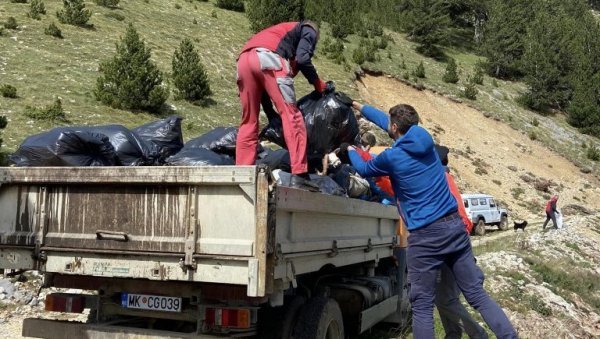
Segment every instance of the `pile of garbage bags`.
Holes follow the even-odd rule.
[[[172,116],[131,129],[118,125],[62,127],[28,137],[14,154],[8,157],[14,166],[205,166],[235,165],[235,152],[238,129],[234,127],[218,127],[184,144],[181,125],[182,117]],[[324,156],[333,151],[345,142],[356,144],[359,139],[358,124],[351,108],[338,101],[333,91],[323,95],[314,92],[299,100],[298,105],[304,117],[308,138],[308,150],[307,155],[312,181],[318,184],[322,193],[376,201],[382,200],[374,183],[360,177],[351,165],[333,165],[323,161]],[[280,117],[275,115],[261,133],[261,138],[279,145],[281,149],[266,148],[259,143],[257,151],[257,165],[267,165],[271,170],[279,185],[289,186],[291,167],[290,155],[286,148]]]

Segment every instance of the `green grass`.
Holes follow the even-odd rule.
[[[5,1],[0,3],[2,17],[14,16],[20,24],[19,31],[6,30],[0,40],[2,51],[0,58],[0,72],[3,83],[10,83],[19,89],[19,99],[0,98],[0,115],[6,115],[11,122],[4,133],[6,151],[14,150],[26,136],[60,125],[55,122],[32,121],[23,115],[26,106],[37,107],[60,97],[69,122],[75,125],[116,123],[131,127],[156,119],[156,115],[141,112],[137,113],[109,108],[96,101],[92,92],[96,81],[100,61],[110,58],[115,54],[115,45],[129,23],[133,23],[141,36],[153,50],[153,59],[167,76],[170,72],[172,54],[183,38],[191,38],[199,51],[211,82],[214,104],[202,108],[170,97],[167,103],[175,108],[172,112],[184,117],[184,137],[188,139],[215,127],[238,125],[240,108],[235,81],[235,59],[240,48],[251,35],[248,22],[244,14],[221,9],[214,6],[214,2],[193,2],[169,0],[122,1],[117,9],[108,9],[87,1],[85,6],[93,12],[90,22],[95,28],[88,29],[58,24],[65,39],[55,39],[43,33],[49,24],[58,22],[54,13],[63,6],[59,1],[45,1],[47,13],[39,21],[27,17],[28,8]],[[502,120],[518,130],[527,131],[536,116],[540,124],[536,135],[537,139],[577,163],[590,164],[580,145],[593,139],[575,132],[561,115],[552,118],[540,117],[518,105],[514,100],[527,89],[523,83],[495,80],[485,76],[483,85],[476,85],[479,92],[476,100],[467,103],[481,110],[487,116]],[[418,81],[434,91],[458,97],[469,75],[475,73],[477,63],[483,60],[479,56],[452,49],[445,50],[446,54],[457,61],[460,80],[458,84],[449,84],[442,81],[446,65],[415,53],[415,44],[406,40],[405,35],[386,31],[395,41],[388,44],[387,49],[379,51],[379,61],[364,65],[399,77],[406,73],[412,73],[422,61],[427,77]],[[318,46],[314,61],[322,79],[335,81],[338,89],[352,96],[357,95],[353,72],[358,65],[351,63],[353,51],[357,48],[360,38],[351,34],[344,43],[344,55],[350,66],[339,65],[324,56]],[[313,89],[300,75],[296,82],[298,98],[308,93]],[[556,138],[554,128],[543,128],[548,118],[566,131],[567,137]],[[322,26],[322,39],[330,36],[328,24]],[[177,3],[182,9],[175,9]]]

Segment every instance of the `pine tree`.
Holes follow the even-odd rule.
[[[468,99],[471,100],[476,100],[477,94],[478,94],[478,90],[476,86],[476,83],[474,82],[472,77],[468,77],[468,79],[463,92],[463,96]]]
[[[155,112],[160,109],[168,97],[168,89],[163,84],[163,77],[157,66],[150,60],[151,51],[140,37],[132,24],[129,24],[125,35],[116,45],[117,52],[113,59],[100,63],[100,70],[103,74],[97,80],[95,95],[98,100],[111,107],[127,109],[139,109]]]
[[[86,9],[83,0],[63,0],[63,10],[57,12],[57,16],[60,22],[64,24],[69,24],[77,26],[86,26],[88,21],[91,16],[92,12]]]
[[[405,22],[404,27],[407,32],[409,39],[419,44],[416,50],[423,55],[431,57],[441,57],[443,54],[439,46],[447,42],[452,33],[450,17],[448,13],[448,6],[445,1],[431,0],[405,0],[406,11],[402,14]]]
[[[40,20],[41,19],[41,15],[46,14],[45,6],[42,0],[31,0],[30,6],[30,10],[28,14],[30,17],[36,20]]]
[[[212,94],[207,74],[202,64],[198,53],[193,46],[192,41],[188,39],[184,39],[181,43],[179,49],[175,51],[172,61],[173,82],[178,91],[179,96],[189,101],[200,100],[205,98]]]
[[[424,61],[421,61],[414,71],[414,75],[419,78],[426,78],[425,68],[423,62]]]
[[[454,83],[452,84],[458,83],[459,79],[457,71],[457,66],[456,61],[452,58],[450,58],[447,64],[445,73],[442,78],[444,82],[449,83]]]
[[[215,4],[218,7],[223,9],[230,10],[238,12],[244,12],[245,8],[244,3],[242,0],[217,0]]]
[[[304,0],[289,0],[285,1],[275,0],[250,0],[246,2],[246,14],[250,22],[252,31],[256,32],[278,23],[290,21],[296,21],[304,19]]]

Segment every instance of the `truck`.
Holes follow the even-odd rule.
[[[497,226],[499,230],[506,230],[508,227],[508,213],[506,209],[499,207],[493,196],[479,193],[461,194],[467,214],[474,225],[473,232],[482,237],[486,232],[486,225],[492,225]]]
[[[398,212],[394,207],[372,202],[311,192],[277,185],[268,169],[260,166],[176,167],[0,167],[0,268],[15,270],[38,270],[44,275],[43,287],[78,289],[85,293],[51,293],[45,299],[45,310],[57,312],[89,312],[88,321],[83,323],[31,318],[24,320],[22,334],[27,337],[48,338],[154,338],[158,337],[181,338],[259,337],[266,338],[342,338],[356,336],[380,322],[391,322],[404,327],[410,318],[406,279],[405,238],[397,236]]]

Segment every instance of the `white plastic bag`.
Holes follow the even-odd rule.
[[[557,213],[555,213],[555,216],[558,230],[563,228],[563,217],[561,212],[557,208]]]

